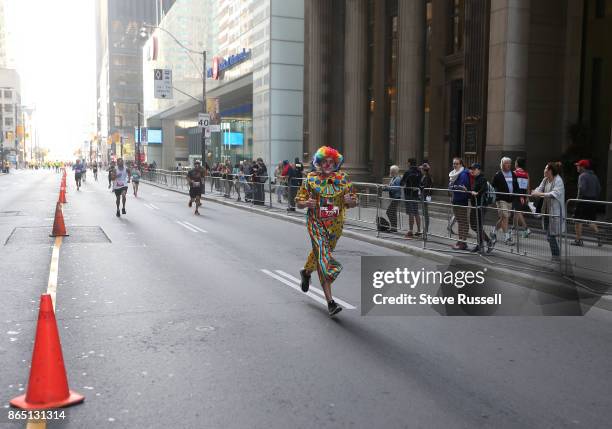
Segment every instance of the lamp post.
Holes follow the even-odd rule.
[[[162,27],[151,25],[144,23],[140,31],[141,37],[146,38],[148,34],[147,30],[153,30],[158,29],[162,31],[172,38],[179,46],[189,54],[190,53],[196,54],[202,56],[202,109],[202,113],[207,114],[206,91],[206,72],[207,74],[206,66],[207,50],[199,51],[187,47],[181,42],[170,32]],[[205,166],[206,158],[205,156],[206,152],[206,140],[204,131],[202,128],[201,135],[201,155],[203,167]],[[192,98],[189,94],[185,94],[186,95]]]

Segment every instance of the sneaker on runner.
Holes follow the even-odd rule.
[[[307,272],[303,268],[300,272],[301,280],[301,288],[304,293],[308,292],[309,288],[310,279],[310,275],[305,273]]]
[[[341,311],[342,309],[336,302],[332,300],[333,301],[328,302],[328,308],[329,316],[332,317]]]

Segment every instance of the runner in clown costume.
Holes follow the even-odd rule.
[[[316,270],[328,304],[329,315],[333,316],[342,310],[334,300],[331,293],[331,284],[338,276],[342,268],[341,264],[333,258],[332,253],[342,233],[346,208],[354,208],[357,204],[357,199],[351,182],[347,174],[338,170],[343,162],[343,157],[337,150],[323,145],[314,155],[313,162],[316,171],[309,173],[298,193],[296,203],[299,208],[307,208],[307,228],[312,244],[312,250],[309,254],[304,268],[300,271],[302,291],[307,292],[309,289],[311,273]]]

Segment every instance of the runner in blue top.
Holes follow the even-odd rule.
[[[77,159],[75,165],[73,165],[73,169],[75,173],[75,180],[78,192],[80,190],[81,184],[82,175],[84,170],[83,165],[80,160],[81,159]]]

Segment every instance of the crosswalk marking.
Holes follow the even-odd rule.
[[[185,228],[191,231],[192,232],[197,233],[199,232],[195,229],[177,220],[176,223]]]
[[[299,292],[320,303],[327,306],[327,302],[322,291],[312,286],[308,292],[304,294],[301,289],[300,285],[300,281],[296,278],[280,270],[276,270],[276,273],[270,271],[266,269],[260,269],[263,273],[277,280]],[[357,308],[347,302],[334,297],[334,300],[340,305],[348,309],[353,309]],[[312,292],[316,292],[316,294]]]
[[[202,229],[197,226],[190,223],[186,221],[183,221],[184,224],[192,228],[197,230],[198,231],[203,233],[207,233],[207,231]]]
[[[302,293],[300,287],[278,275],[269,271],[270,270],[262,269],[261,270],[263,273],[279,281]],[[326,306],[327,306],[327,302],[325,300],[309,291],[305,295],[318,302]]]
[[[276,274],[277,273],[286,278],[293,281],[299,285],[301,282],[301,280],[287,273],[280,270],[276,270]],[[348,309],[355,309],[356,307],[345,301],[341,299],[334,296],[334,300],[339,304]],[[324,296],[324,292],[320,289],[311,285],[309,289],[322,296]]]

